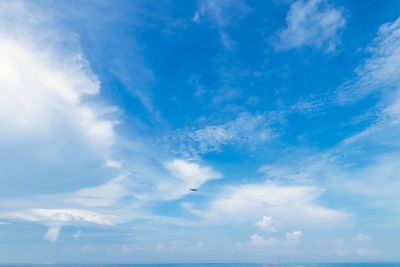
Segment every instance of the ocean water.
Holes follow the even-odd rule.
[[[194,264],[47,264],[43,265],[37,264],[22,264],[14,265],[0,264],[0,267],[4,267],[8,266],[13,267],[400,267],[400,263],[290,263],[270,264],[240,263],[242,264],[220,263],[217,264],[213,263],[198,263]]]

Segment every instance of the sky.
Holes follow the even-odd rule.
[[[43,1],[14,1],[0,0],[0,263],[146,263],[169,262],[345,262],[400,261],[400,70],[400,2],[395,0],[378,1],[322,0],[227,0]]]

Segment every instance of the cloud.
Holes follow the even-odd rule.
[[[84,253],[92,253],[96,252],[96,248],[94,246],[90,245],[84,245],[83,247],[82,245],[81,251]]]
[[[120,175],[98,186],[78,190],[78,191],[62,195],[63,199],[67,200],[71,203],[77,204],[88,207],[110,207],[117,203],[120,199],[130,194],[129,189],[132,189],[133,183],[132,179],[129,179],[129,175]]]
[[[55,242],[58,238],[61,230],[61,226],[50,226],[44,236],[45,239],[51,241],[51,242]]]
[[[165,179],[160,180],[157,186],[157,190],[165,194],[166,199],[177,199],[189,193],[189,188],[199,188],[205,183],[211,180],[221,178],[222,176],[219,172],[215,171],[209,166],[203,165],[196,162],[190,162],[185,160],[179,159],[175,159],[164,162],[164,166],[175,179],[171,179],[170,177],[165,177]]]
[[[301,0],[295,2],[291,5],[286,18],[287,25],[285,29],[280,30],[277,34],[276,43],[273,44],[277,50],[287,50],[307,46],[325,50],[327,52],[333,52],[340,41],[340,32],[345,25],[346,21],[342,9],[329,4],[328,1],[322,0],[311,0],[309,1]]]
[[[239,0],[233,0],[211,1],[203,0],[198,0],[198,8],[195,13],[193,17],[193,21],[197,23],[203,20],[211,22],[218,29],[221,43],[228,49],[233,48],[235,42],[231,38],[227,31],[229,27],[230,27],[234,20],[238,20],[244,17],[251,12],[251,9],[246,5],[245,1]]]
[[[372,257],[380,255],[381,254],[377,251],[369,249],[357,248],[359,249],[355,249],[354,252],[357,256],[366,257]]]
[[[26,210],[4,212],[0,213],[0,216],[5,218],[22,220],[48,225],[48,229],[43,238],[54,243],[59,237],[62,227],[66,225],[73,225],[85,223],[86,224],[90,224],[108,226],[114,225],[114,216],[96,213],[88,210],[76,209],[30,209]],[[72,236],[76,239],[80,238],[81,232],[80,230]]]
[[[292,231],[294,232],[289,232],[285,234],[286,238],[287,241],[292,242],[299,242],[301,239],[303,235],[302,231]]]
[[[373,239],[368,235],[360,233],[359,233],[353,237],[352,240],[353,242],[358,243],[362,243],[369,242]]]
[[[113,174],[113,170],[105,168],[106,160],[112,158],[112,147],[115,141],[116,108],[87,100],[99,96],[100,82],[92,72],[74,37],[67,34],[61,37],[52,31],[36,30],[42,26],[44,30],[48,22],[33,10],[29,11],[23,2],[6,1],[1,4],[9,14],[2,17],[0,31],[0,107],[0,148],[5,157],[0,163],[0,182],[5,185],[0,188],[1,196],[59,192],[76,190],[81,187],[101,183]],[[59,41],[43,43],[47,38]],[[15,19],[9,18],[12,13]],[[24,166],[23,172],[20,166]]]
[[[339,102],[344,103],[357,101],[371,93],[378,92],[385,96],[391,97],[395,96],[393,103],[394,104],[399,97],[397,94],[400,88],[400,64],[398,63],[400,60],[400,18],[399,18],[393,22],[383,24],[379,29],[375,38],[368,46],[366,50],[369,53],[369,57],[362,62],[355,70],[356,76],[355,78],[346,82],[340,86],[338,98]],[[397,110],[394,106],[391,111],[395,112]]]
[[[371,241],[373,240],[370,235],[359,233],[352,238],[352,241],[354,245],[353,253],[358,256],[361,257],[372,257],[380,255],[380,252],[376,250],[373,246],[374,245]]]
[[[177,159],[172,159],[164,162],[158,166],[157,164],[149,165],[140,161],[135,162],[145,169],[136,169],[136,175],[127,174],[118,176],[98,186],[81,189],[70,193],[60,193],[13,199],[7,199],[6,203],[13,203],[0,207],[5,210],[0,213],[0,218],[24,220],[45,225],[89,225],[93,226],[97,225],[112,226],[119,224],[131,222],[138,219],[144,219],[180,225],[185,222],[179,219],[167,218],[150,213],[149,208],[159,202],[179,199],[191,193],[189,188],[199,188],[208,181],[221,178],[221,174],[208,165]],[[146,168],[151,168],[153,172],[148,172]],[[144,171],[143,176],[140,171]]]
[[[49,223],[59,223],[60,225],[67,224],[72,224],[75,222],[82,222],[109,226],[114,225],[113,220],[113,216],[100,214],[88,210],[78,209],[32,209],[28,210],[16,211],[5,213],[4,212],[3,216],[8,218],[25,220],[34,222]]]
[[[187,161],[179,159],[175,159],[170,161],[165,162],[165,166],[171,173],[175,177],[181,180],[193,188],[196,188],[200,186],[204,183],[212,179],[216,179],[221,178],[221,174],[212,170],[209,166],[202,166],[197,163]]]
[[[169,137],[172,147],[178,148],[178,153],[182,153],[183,155],[194,156],[212,152],[220,152],[226,146],[255,145],[263,143],[271,139],[273,136],[272,130],[269,128],[270,122],[265,114],[253,115],[245,113],[241,113],[234,119],[224,123],[205,126],[204,128],[188,128],[175,132],[173,135]]]
[[[270,238],[266,239],[256,234],[255,234],[250,237],[250,242],[252,246],[257,247],[263,247],[272,246],[276,245],[280,243],[280,240],[274,238]]]
[[[303,235],[302,231],[292,231],[294,232],[289,232],[285,234],[285,240],[269,237],[270,238],[265,238],[256,234],[253,234],[250,238],[250,245],[256,247],[275,247],[275,248],[279,247],[283,248],[284,247],[287,249],[288,246],[293,245],[299,242],[301,239]]]
[[[263,216],[261,220],[256,222],[256,226],[263,230],[275,230],[275,227],[273,223],[272,217],[267,216]]]
[[[287,227],[289,226],[320,227],[334,227],[349,220],[349,215],[342,211],[323,207],[316,202],[323,191],[320,187],[308,186],[282,185],[271,183],[261,183],[257,184],[246,184],[235,186],[228,186],[214,199],[203,209],[196,209],[193,205],[185,204],[187,210],[204,219],[209,223],[242,223],[245,221],[251,221],[263,214],[269,214],[280,225]]]
[[[398,183],[397,174],[397,169],[400,163],[398,149],[400,145],[399,139],[400,133],[400,78],[400,40],[400,18],[392,22],[383,24],[379,29],[376,36],[366,49],[369,55],[355,70],[355,77],[342,84],[338,90],[338,103],[343,104],[350,104],[374,94],[378,95],[377,102],[374,109],[377,118],[361,131],[349,137],[342,142],[339,150],[346,154],[353,150],[351,157],[356,158],[361,156],[365,159],[360,162],[355,162],[353,168],[337,176],[341,178],[337,182],[349,192],[365,199],[365,203],[371,207],[377,207],[390,213],[394,217],[394,221],[400,221],[400,214],[398,209],[395,205],[399,200],[398,193],[394,189]],[[362,179],[352,179],[352,177],[362,177]]]
[[[83,231],[79,230],[71,236],[73,237],[73,238],[77,240],[80,239],[81,235],[82,237],[82,232]]]

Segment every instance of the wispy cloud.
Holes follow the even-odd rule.
[[[219,32],[221,42],[224,46],[229,49],[233,48],[235,41],[231,37],[228,32],[228,28],[237,20],[241,19],[251,12],[251,8],[246,5],[245,1],[240,0],[236,1],[228,0],[216,1],[198,0],[198,8],[195,13],[193,17],[193,21],[197,23],[204,19],[210,22],[215,25]]]
[[[400,85],[400,66],[398,63],[400,60],[400,19],[398,19],[393,22],[384,24],[380,27],[376,36],[366,49],[369,55],[370,56],[355,69],[356,77],[353,79],[348,81],[339,88],[339,95],[338,99],[342,103],[354,102],[372,93],[378,92],[384,95],[394,96],[393,100],[396,100]]]
[[[298,48],[305,46],[315,47],[316,48],[325,50],[327,52],[331,52],[335,50],[340,41],[340,32],[346,24],[346,20],[343,14],[343,9],[330,4],[327,0],[308,0],[310,1],[300,0],[295,2],[291,5],[286,18],[287,27],[278,32],[275,40],[274,47],[278,50],[286,50]]]
[[[83,222],[92,223],[102,225],[114,225],[111,219],[107,217],[88,210],[74,209],[31,209],[31,210],[12,212],[6,213],[4,216],[11,218],[15,218],[35,222],[40,222],[47,223],[54,222],[62,224],[64,223]]]
[[[245,113],[241,113],[233,120],[220,124],[208,125],[203,128],[188,128],[176,131],[169,139],[173,147],[178,148],[178,153],[183,153],[183,155],[194,156],[211,152],[219,152],[226,146],[230,146],[234,145],[238,146],[245,145],[251,146],[266,142],[274,136],[273,132],[270,128],[270,121],[266,114],[253,115]]]
[[[366,202],[373,206],[382,208],[397,217],[397,222],[400,218],[400,214],[393,204],[399,201],[396,193],[392,190],[396,183],[397,168],[400,164],[398,154],[400,130],[399,124],[400,118],[400,71],[399,61],[400,57],[400,18],[392,22],[384,24],[380,27],[376,36],[366,50],[371,54],[356,68],[356,77],[344,83],[339,89],[339,103],[344,104],[351,104],[374,93],[379,95],[374,112],[379,117],[363,130],[351,136],[341,143],[345,148],[356,147],[357,155],[368,154],[368,164],[360,164],[345,177],[349,178],[343,182],[351,192],[363,195],[369,196]],[[362,177],[362,180],[353,180],[349,177]]]

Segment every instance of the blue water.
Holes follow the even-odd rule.
[[[256,264],[252,263],[246,264],[235,264],[225,263],[221,264],[207,263],[202,264],[48,264],[42,265],[30,264],[12,265],[0,264],[1,267],[11,266],[16,267],[98,267],[96,266],[103,267],[400,267],[400,263],[322,263],[297,263],[271,264]]]

